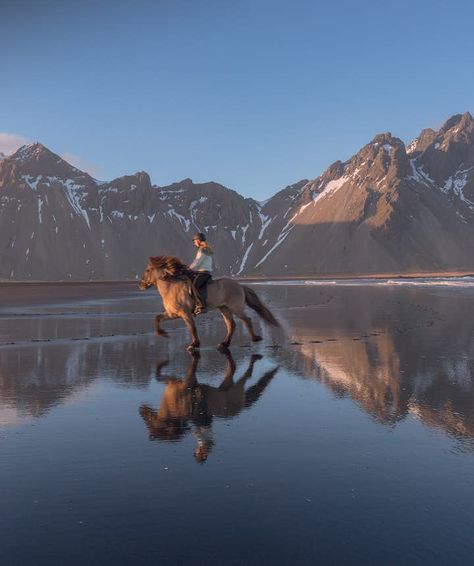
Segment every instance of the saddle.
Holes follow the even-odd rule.
[[[195,307],[194,310],[194,314],[197,315],[206,310],[205,306],[207,298],[207,286],[212,279],[211,275],[207,272],[197,271],[192,270],[188,267],[183,265],[180,269],[174,269],[172,273],[171,273],[162,278],[168,281],[178,281],[180,280],[187,283],[187,289],[189,294],[194,300]],[[198,278],[201,279],[196,286],[196,279]]]

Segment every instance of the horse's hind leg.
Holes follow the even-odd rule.
[[[235,313],[242,321],[247,329],[248,332],[253,342],[261,341],[262,337],[254,333],[253,326],[251,318],[245,315],[244,312],[240,312],[242,313]]]
[[[236,366],[230,351],[226,349],[224,353],[227,359],[227,364],[226,373],[223,380],[218,389],[222,391],[226,391],[230,389],[235,385],[233,379],[236,370]]]
[[[235,328],[235,322],[233,318],[232,313],[228,307],[220,307],[219,309],[224,319],[225,325],[226,325],[227,333],[225,338],[218,346],[219,349],[227,349],[230,345]]]
[[[252,377],[254,366],[257,361],[262,359],[262,357],[264,357],[259,354],[252,354],[251,358],[250,359],[249,365],[247,369],[240,379],[238,381],[239,383],[243,383],[243,384],[249,379]]]
[[[190,333],[192,338],[192,343],[188,346],[188,350],[192,351],[193,350],[200,347],[200,341],[197,332],[195,323],[191,315],[186,314],[181,316],[187,328]]]

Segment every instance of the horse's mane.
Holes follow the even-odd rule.
[[[149,260],[152,266],[158,270],[161,274],[160,278],[168,280],[171,279],[180,279],[192,277],[194,272],[178,258],[173,256],[159,256],[155,257],[150,257]]]

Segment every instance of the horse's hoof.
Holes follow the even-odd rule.
[[[225,343],[221,343],[217,345],[217,350],[221,352],[227,352],[229,349],[229,345]]]
[[[258,342],[263,340],[263,338],[261,336],[257,335],[252,338],[253,343],[254,342]]]
[[[254,363],[262,359],[263,357],[262,355],[258,354],[252,354],[251,358],[251,362]]]
[[[199,344],[197,345],[191,344],[187,346],[187,350],[192,353],[199,349]]]
[[[167,332],[163,330],[157,330],[156,333],[157,336],[161,337],[168,338],[169,336],[168,332]]]

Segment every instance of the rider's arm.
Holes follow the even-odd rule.
[[[194,260],[190,265],[190,269],[196,270],[199,269],[200,266],[202,261],[202,251],[199,249]]]

